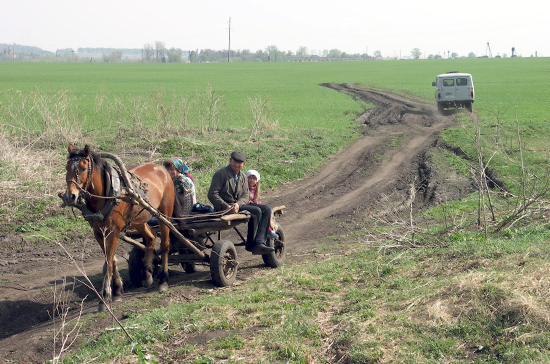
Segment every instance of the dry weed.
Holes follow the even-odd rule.
[[[19,210],[29,208],[28,204],[56,195],[64,180],[56,171],[63,162],[59,154],[54,150],[44,149],[38,151],[31,145],[24,145],[19,142],[8,139],[6,135],[0,135],[0,208],[3,213],[5,222],[9,222]],[[55,210],[57,210],[57,206],[50,206]]]
[[[78,120],[74,109],[75,97],[68,91],[47,92],[38,90],[27,93],[12,90],[8,90],[3,94],[7,100],[1,109],[1,116],[5,123],[3,127],[4,131],[18,138],[23,144],[52,148],[61,144],[65,145],[81,139],[83,135],[82,126],[83,120]]]

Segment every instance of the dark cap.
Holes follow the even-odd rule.
[[[246,162],[247,157],[245,153],[242,151],[235,151],[231,153],[231,159],[235,160],[237,162],[243,163],[241,162]]]

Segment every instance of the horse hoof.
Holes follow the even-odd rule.
[[[98,306],[98,311],[99,313],[104,312],[106,308],[104,304],[102,303],[101,302]]]
[[[122,296],[114,296],[113,298],[113,302],[118,302],[122,301]]]
[[[163,283],[161,284],[160,284],[159,288],[159,292],[162,293],[166,292],[168,289],[168,285],[167,283]]]

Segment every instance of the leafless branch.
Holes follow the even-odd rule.
[[[86,286],[90,288],[97,296],[107,309],[109,313],[121,328],[131,342],[133,340],[131,336],[124,328],[124,327],[117,318],[113,312],[111,308],[104,299],[102,295],[96,290],[93,284],[86,273],[83,266],[80,266],[73,257],[61,243],[61,242],[57,241],[57,243],[62,249],[68,257],[73,264],[81,274],[87,282]]]

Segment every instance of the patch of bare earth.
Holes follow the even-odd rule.
[[[390,205],[397,206],[407,200],[411,182],[422,192],[416,195],[419,204],[430,205],[443,200],[454,200],[470,190],[469,181],[451,183],[430,165],[427,155],[431,148],[437,147],[439,132],[455,123],[455,116],[438,114],[435,106],[386,92],[362,88],[353,84],[325,84],[325,86],[376,106],[356,118],[364,126],[364,136],[346,150],[335,156],[314,176],[286,184],[263,198],[265,204],[287,206],[286,213],[278,220],[285,230],[288,256],[285,264],[291,265],[305,258],[316,259],[312,249],[319,244],[320,238],[348,233],[363,225],[372,213],[379,213]],[[82,278],[56,245],[28,244],[17,236],[9,236],[0,241],[0,359],[4,362],[42,362],[52,358],[52,319],[54,283],[61,284],[63,276]],[[77,234],[74,239],[62,243],[82,263],[98,288],[100,287],[103,258],[99,247],[90,235]],[[192,282],[184,296],[169,298],[183,301],[192,300],[200,289],[213,288],[207,267],[189,275],[185,274],[180,267],[172,267],[170,284],[174,286],[182,282]],[[244,284],[254,271],[264,266],[261,257],[249,255],[241,244],[237,247],[240,263],[238,284]],[[85,296],[84,313],[96,312],[97,299],[87,287],[77,283],[71,294],[71,302],[76,311],[77,305]],[[154,295],[155,288],[149,290],[126,287],[125,300],[139,299],[145,295]],[[129,246],[119,243],[118,256],[127,257]],[[100,329],[110,324],[108,319],[105,323],[97,322]],[[126,265],[122,258],[120,269],[124,275]],[[231,241],[239,241],[235,236],[230,236]],[[200,342],[202,337],[196,337],[194,342]]]

